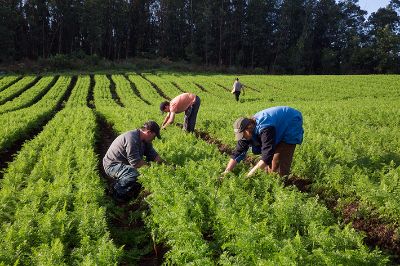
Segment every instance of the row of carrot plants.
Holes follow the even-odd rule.
[[[189,263],[206,265],[221,264],[226,265],[235,264],[276,263],[299,264],[330,263],[383,265],[389,261],[378,250],[371,251],[362,243],[363,236],[349,227],[338,224],[332,214],[314,198],[308,198],[295,190],[284,188],[279,181],[260,175],[251,180],[243,180],[245,168],[240,167],[240,172],[231,176],[219,187],[216,183],[217,178],[228,158],[220,154],[217,149],[196,138],[191,134],[184,134],[180,129],[172,127],[162,133],[163,139],[154,143],[163,158],[177,167],[155,165],[141,170],[140,182],[153,193],[146,199],[151,209],[150,215],[146,217],[147,224],[152,231],[154,238],[167,244],[170,249],[164,258],[172,264],[185,264]],[[129,92],[122,77],[113,76],[120,99],[126,99],[125,108],[114,109],[114,115],[109,111],[107,120],[111,122],[118,133],[129,130],[150,118],[161,120],[158,109],[158,104],[148,106],[137,99],[128,100],[134,92]],[[95,101],[102,102],[106,100],[110,106],[115,104],[110,96],[105,99],[97,98],[95,90]],[[127,118],[135,114],[130,120],[112,119],[118,115]],[[147,99],[152,103],[158,103],[161,97]],[[137,112],[137,110],[146,107],[146,112]],[[142,95],[140,85],[136,84],[137,88]]]
[[[233,84],[234,76],[143,74],[129,73],[126,76],[114,74],[111,78],[123,107],[115,103],[110,92],[111,81],[104,75],[95,75],[94,97],[95,111],[109,122],[117,133],[140,127],[144,121],[151,119],[161,122],[158,106],[166,98],[171,99],[183,91],[193,91],[202,98],[197,128],[210,133],[227,145],[234,146],[232,124],[237,117],[252,114],[269,106],[290,105],[302,111],[305,119],[305,142],[296,151],[293,169],[294,174],[312,180],[312,192],[338,201],[340,206],[357,199],[367,213],[373,212],[390,221],[397,221],[399,212],[398,200],[399,146],[396,127],[399,123],[399,111],[395,108],[399,95],[393,84],[397,76],[376,77],[335,79],[335,77],[281,77],[245,76],[239,78],[251,87],[237,104],[227,89]],[[173,126],[162,132],[163,139],[154,142],[161,156],[176,167],[154,165],[141,170],[140,183],[153,193],[146,199],[150,207],[150,214],[143,213],[145,221],[155,240],[166,243],[169,249],[165,259],[172,264],[281,264],[332,264],[383,265],[388,263],[388,258],[376,250],[369,250],[363,243],[363,236],[339,221],[314,197],[302,194],[291,188],[283,188],[279,178],[259,173],[249,181],[243,178],[247,169],[242,165],[221,184],[216,182],[228,159],[215,148]],[[97,159],[93,151],[96,124],[93,112],[85,106],[90,81],[88,76],[80,77],[64,110],[59,113],[34,140],[27,143],[6,171],[0,192],[1,237],[5,240],[0,258],[6,264],[117,264],[123,252],[110,239],[101,202],[103,190],[96,169]],[[1,152],[30,132],[32,127],[47,119],[65,94],[71,81],[69,77],[62,76],[41,100],[30,107],[1,114],[0,147]],[[140,99],[131,86],[140,93]]]
[[[42,132],[32,140],[24,144],[15,159],[8,167],[1,183],[0,198],[0,217],[1,221],[0,234],[0,260],[2,265],[117,265],[118,259],[121,253],[121,249],[116,247],[109,235],[104,204],[103,185],[97,171],[97,156],[94,151],[96,126],[96,118],[92,110],[86,107],[86,99],[88,95],[90,80],[87,75],[79,78],[64,109],[58,113],[44,128]]]
[[[381,76],[378,82],[376,77],[356,77],[287,77],[257,77],[257,82],[272,83],[281,80],[285,87],[281,93],[272,87],[259,96],[259,101],[246,101],[246,96],[240,107],[232,103],[225,105],[223,109],[216,108],[205,110],[199,117],[199,128],[209,132],[215,137],[234,147],[231,125],[238,116],[250,116],[258,111],[271,106],[280,105],[291,105],[304,113],[305,141],[296,151],[293,169],[294,174],[313,181],[312,189],[314,193],[322,194],[329,200],[339,201],[340,205],[344,206],[350,202],[358,201],[360,205],[361,213],[370,214],[391,222],[398,223],[400,215],[399,195],[400,151],[400,145],[397,128],[400,123],[400,112],[396,105],[400,96],[395,84],[399,77],[393,76]],[[221,104],[219,99],[215,99],[210,105],[216,106]],[[271,97],[281,100],[269,101]],[[324,87],[320,80],[328,84]],[[247,76],[241,80],[252,79]],[[288,95],[293,95],[291,99],[287,99]]]
[[[23,108],[32,104],[46,93],[51,87],[55,82],[58,79],[50,75],[42,78],[35,84],[30,88],[17,97],[1,105],[0,106],[0,114],[3,113]]]
[[[50,90],[36,103],[28,107],[21,109],[4,113],[0,115],[0,123],[3,127],[0,127],[0,151],[3,151],[13,146],[16,141],[28,138],[33,129],[36,129],[41,126],[52,116],[57,107],[61,102],[66,93],[71,82],[71,77],[65,76],[61,76]]]
[[[4,90],[0,92],[0,104],[2,104],[13,98],[17,95],[21,93],[26,89],[35,83],[35,82],[38,78],[34,76],[26,76],[14,84]]]
[[[14,82],[16,82],[19,78],[19,76],[15,76],[13,75],[11,76],[5,76],[1,78],[0,83],[0,91],[4,90],[6,88],[11,84]]]

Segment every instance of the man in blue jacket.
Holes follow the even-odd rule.
[[[288,175],[289,173],[296,145],[302,143],[304,131],[302,125],[303,121],[301,112],[290,107],[284,106],[279,106],[266,109],[257,113],[252,118],[247,118],[243,117],[236,120],[234,126],[235,137],[237,141],[236,147],[225,169],[224,174],[230,172],[238,163],[244,159],[249,148],[251,146],[254,154],[261,154],[261,159],[250,171],[247,175],[248,178],[253,175],[257,169],[264,169],[267,173],[276,172],[281,176]]]

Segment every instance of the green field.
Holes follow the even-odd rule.
[[[2,176],[0,194],[0,265],[143,265],[150,262],[183,265],[392,265],[399,262],[400,242],[399,228],[400,218],[400,75],[332,76],[282,76],[244,75],[238,76],[247,89],[238,104],[229,91],[236,76],[228,75],[154,72],[118,74],[39,76],[4,76],[0,80],[0,155]],[[99,163],[110,143],[116,135],[141,126],[149,118],[161,123],[164,117],[160,115],[159,103],[184,91],[196,93],[201,99],[195,134],[187,134],[178,126],[162,131],[162,140],[154,140],[155,149],[171,164],[140,169],[143,194],[126,205],[118,206],[107,193],[107,184]],[[244,178],[251,165],[242,163],[220,183],[216,181],[230,158],[226,152],[235,146],[232,124],[240,116],[250,116],[263,109],[280,105],[291,106],[301,111],[304,119],[304,143],[296,148],[291,176],[283,178],[259,172],[249,180]],[[175,122],[183,123],[183,114],[178,114]]]

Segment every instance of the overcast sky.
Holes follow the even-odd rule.
[[[369,15],[373,12],[375,12],[381,7],[385,7],[389,4],[390,0],[359,0],[359,5],[361,8],[362,9],[368,11],[368,15]]]

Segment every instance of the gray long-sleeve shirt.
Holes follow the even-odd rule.
[[[134,167],[145,156],[148,161],[152,161],[156,158],[158,154],[153,147],[153,145],[140,140],[140,132],[137,128],[136,130],[129,131],[118,136],[112,143],[103,159],[103,167],[106,168],[114,164],[120,163],[129,164]]]

